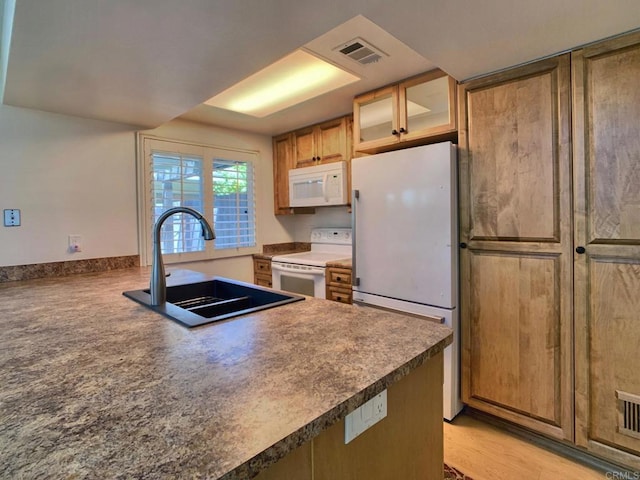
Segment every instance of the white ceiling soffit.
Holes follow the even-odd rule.
[[[247,129],[258,133],[276,134],[352,112],[353,97],[359,94],[437,67],[434,64],[405,45],[365,17],[358,15],[304,45],[304,49],[331,63],[359,77],[359,81],[269,116],[263,119],[259,119],[207,105],[200,105],[183,115],[185,119],[207,123],[212,123],[238,129]],[[381,59],[373,63],[363,64],[339,52],[343,47],[350,44],[358,37],[381,54]]]
[[[349,112],[352,92],[345,88],[253,123],[246,116],[220,115],[197,105],[302,45],[324,57],[338,44],[360,37],[402,64],[395,71],[368,76],[357,68],[384,68],[387,58],[363,67],[356,62],[348,67],[365,78],[358,85],[360,93],[437,66],[457,79],[462,80],[530,61],[640,27],[640,0],[494,0],[474,3],[467,0],[345,0],[338,5],[308,0],[232,1],[186,0],[5,0],[16,3],[3,102],[12,105],[148,127],[155,127],[189,111],[185,118],[263,133],[276,133]],[[347,21],[360,22],[364,30],[338,36],[326,44],[321,40]],[[408,50],[397,58],[378,37],[388,37]],[[327,58],[340,65],[345,59]]]
[[[429,0],[412,2],[411,15],[381,17],[370,15],[370,19],[421,54],[428,58],[459,81],[465,80],[569,50],[600,40],[640,28],[640,0],[490,0],[480,1],[458,0]]]

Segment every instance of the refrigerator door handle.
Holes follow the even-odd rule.
[[[357,201],[360,197],[359,190],[355,189],[352,192],[352,203],[351,201],[352,209],[352,286],[356,287],[360,285],[360,280],[357,275],[356,264],[356,250],[357,226],[356,222],[357,208]]]

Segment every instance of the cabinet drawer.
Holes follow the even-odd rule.
[[[261,273],[255,273],[254,276],[254,283],[257,285],[270,288],[272,287],[272,279],[271,275],[269,275]]]
[[[350,288],[352,283],[352,270],[348,269],[328,268],[328,283],[334,285],[332,284],[344,285]]]
[[[271,275],[271,261],[266,259],[254,259],[254,273],[257,274],[266,274]]]
[[[342,303],[351,304],[352,302],[352,293],[351,289],[341,288],[339,287],[329,286],[326,293],[327,299],[330,300]]]

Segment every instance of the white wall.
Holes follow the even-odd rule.
[[[311,231],[313,228],[324,227],[330,228],[341,227],[351,227],[351,215],[345,206],[337,206],[335,207],[326,207],[316,208],[316,214],[311,214],[295,215],[295,228],[294,233],[295,241],[306,242],[310,242]]]
[[[22,225],[18,227],[5,227],[0,222],[0,266],[42,263],[90,258],[135,255],[138,251],[136,229],[135,135],[132,127],[123,125],[0,105],[0,209],[21,209]],[[83,236],[83,251],[79,253],[68,253],[68,234],[78,234]]]
[[[0,227],[0,266],[7,266],[138,254],[135,129],[130,126],[0,105],[0,209],[20,208],[22,217],[21,227]],[[259,245],[295,241],[309,241],[311,229],[315,227],[344,227],[350,225],[350,216],[345,207],[322,207],[313,215],[273,216],[272,146],[270,137],[225,129],[181,120],[175,120],[156,129],[144,133],[172,139],[259,151],[259,161],[256,167],[256,207]],[[252,281],[252,260],[250,256],[181,265],[209,273],[248,281]],[[83,252],[75,253],[68,252],[68,237],[71,233],[83,236]]]
[[[0,266],[18,265],[138,254],[135,129],[130,126],[0,105],[0,209],[21,209],[22,223],[20,227],[0,227]],[[256,167],[256,193],[258,240],[261,248],[263,244],[294,241],[295,219],[275,217],[273,213],[272,149],[270,137],[245,133],[179,120],[174,121],[146,133],[168,138],[259,151],[259,161]],[[248,281],[252,281],[252,260],[250,256],[184,265],[191,268]],[[83,236],[83,252],[68,253],[68,234],[78,234]]]

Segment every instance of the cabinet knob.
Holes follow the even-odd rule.
[[[585,247],[581,246],[577,246],[575,250],[577,254],[584,254],[586,251]]]
[[[467,248],[467,243],[463,242],[461,243],[460,244],[460,248],[465,249]]]
[[[340,276],[337,276],[336,279],[336,281],[341,282],[342,280]]]
[[[397,135],[400,133],[395,129],[393,129],[391,133],[393,134],[391,135]]]
[[[405,133],[408,131],[403,127],[401,127],[399,131],[401,133]]]

